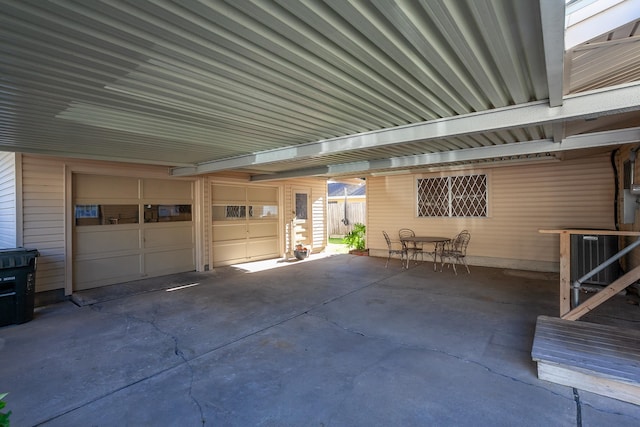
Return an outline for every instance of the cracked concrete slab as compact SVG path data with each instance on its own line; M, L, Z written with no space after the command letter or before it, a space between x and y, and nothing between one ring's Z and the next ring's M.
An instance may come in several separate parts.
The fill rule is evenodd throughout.
M177 291L150 280L122 285L124 290L91 295L92 302L80 308L70 302L39 308L32 322L0 328L0 391L11 393L6 400L15 425L67 426L72 425L278 426L323 425L375 426L380 425L520 425L599 425L634 426L640 424L640 407L580 391L575 400L573 389L538 380L530 353L537 314L556 315L558 297L557 280L540 274L506 274L504 270L474 267L471 275L433 272L430 262L405 270L384 266L385 259L340 255L307 260L253 273L229 270L200 275L196 286L181 287L179 278L170 279ZM599 312L589 313L593 322L640 326L640 310L622 297L615 297ZM184 284L196 283L186 274Z

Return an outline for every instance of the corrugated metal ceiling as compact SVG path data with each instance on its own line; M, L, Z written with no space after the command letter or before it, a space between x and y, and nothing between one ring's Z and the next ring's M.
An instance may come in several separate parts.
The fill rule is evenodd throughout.
M475 0L445 1L245 0L201 2L187 1L0 0L0 149L77 157L183 166L193 166L331 139L548 100L549 74L544 39L556 34L543 34L545 16L538 2ZM559 131L550 123L508 127L499 122L494 131L358 149L337 142L330 151L269 162L241 162L237 169L268 173L304 170L322 165L342 164L550 139ZM618 40L623 36L637 41L607 46L606 61L596 68L597 57L587 45L572 50L568 93L638 80L637 21L602 37ZM544 5L552 12L563 13L564 2L553 0ZM606 41L594 40L600 50Z

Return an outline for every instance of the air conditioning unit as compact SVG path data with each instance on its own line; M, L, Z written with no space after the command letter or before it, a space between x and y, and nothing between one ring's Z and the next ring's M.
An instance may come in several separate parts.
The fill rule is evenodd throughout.
M618 236L600 235L571 235L571 283L582 277L614 255L618 252ZM618 278L621 274L621 270L618 262L614 263L595 275L585 281L584 284L591 284L607 286Z

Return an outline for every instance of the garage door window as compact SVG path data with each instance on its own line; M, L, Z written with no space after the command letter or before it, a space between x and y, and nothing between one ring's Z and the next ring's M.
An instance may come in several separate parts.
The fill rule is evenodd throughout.
M253 205L249 207L250 209L250 218L253 219L269 219L269 220L278 218L278 207L275 205Z
M150 204L144 206L144 217L146 223L155 222L165 222L188 221L192 220L192 205L183 205L179 204L173 205L160 205Z
M97 204L93 205L75 205L75 223L77 226L96 225L133 224L139 223L138 210L138 205L102 205Z

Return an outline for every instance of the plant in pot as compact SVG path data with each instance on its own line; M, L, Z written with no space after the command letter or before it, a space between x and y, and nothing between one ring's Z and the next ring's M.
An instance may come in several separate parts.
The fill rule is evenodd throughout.
M365 242L366 226L361 223L355 223L352 230L345 236L344 241L351 250L349 252L350 254L361 255L368 255L368 251L365 247Z
M294 255L298 260L302 260L308 257L310 251L305 247L301 244L297 244L294 251Z

